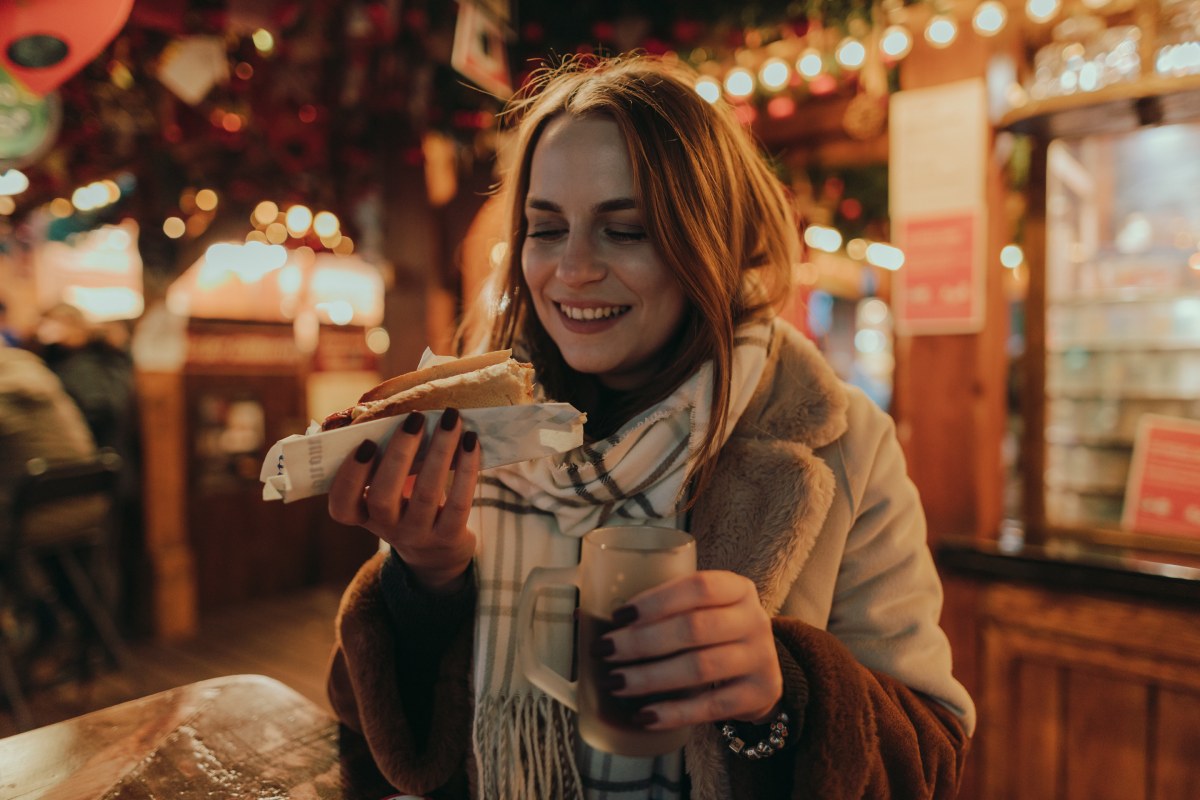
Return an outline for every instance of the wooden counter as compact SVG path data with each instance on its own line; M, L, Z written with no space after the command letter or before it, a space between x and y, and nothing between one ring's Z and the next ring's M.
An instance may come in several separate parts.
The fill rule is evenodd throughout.
M1171 800L1200 797L1200 579L1200 572L1193 567L1092 554L1056 555L1041 548L1017 548L1006 553L989 543L950 542L939 545L937 554L947 596L942 622L952 642L957 673L976 701L980 718L962 797L986 800L1106 800Z

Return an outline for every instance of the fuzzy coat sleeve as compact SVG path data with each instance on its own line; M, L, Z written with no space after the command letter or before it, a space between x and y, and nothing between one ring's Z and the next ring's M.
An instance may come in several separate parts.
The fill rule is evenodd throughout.
M830 634L791 618L776 618L773 623L785 679L784 704L790 715L791 739L783 751L766 760L754 762L735 757L728 758L733 796L739 800L761 800L765 798L812 798L816 800L890 800L894 798L954 798L970 741L957 717L943 705L908 688L890 676L864 668L844 645Z
M403 581L403 574L386 575L398 566L393 555L378 554L362 566L343 596L335 624L335 644L326 681L331 706L343 724L364 736L381 774L399 790L413 794L446 797L467 797L465 764L471 741L472 700L470 673L473 627L469 620L447 618L463 616L438 599L412 590L399 602L384 591L386 580ZM454 603L473 612L474 584L468 580L469 591ZM402 582L392 593L406 592Z

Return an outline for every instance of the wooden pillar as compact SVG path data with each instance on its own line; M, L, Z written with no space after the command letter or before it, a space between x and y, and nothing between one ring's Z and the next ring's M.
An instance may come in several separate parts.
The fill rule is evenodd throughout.
M185 436L185 402L182 372L140 372L136 374L142 432L143 464L143 502L145 545L152 572L150 592L154 634L161 639L185 638L195 633L198 625L197 583L194 552L189 539L187 519L187 448Z
M1005 397L1009 320L998 253L1011 235L1004 221L1002 167L991 157L986 165L987 218L985 228L985 320L978 334L897 336L894 408L901 443L907 454L911 476L921 492L932 542L945 535L994 536L1003 515L1004 470L1001 451L1006 421ZM1012 35L983 40L972 32L969 18L963 16L958 39L945 49L934 49L920 38L923 19L912 24L918 40L901 67L901 90L926 88L971 78L984 78L992 55L1016 48Z

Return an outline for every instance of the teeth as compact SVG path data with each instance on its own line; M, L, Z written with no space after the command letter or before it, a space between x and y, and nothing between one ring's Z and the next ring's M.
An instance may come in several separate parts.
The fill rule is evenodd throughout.
M622 314L629 310L629 306L616 306L597 308L593 307L583 308L564 305L560 304L560 308L565 315L572 319L579 320L591 320L604 319Z

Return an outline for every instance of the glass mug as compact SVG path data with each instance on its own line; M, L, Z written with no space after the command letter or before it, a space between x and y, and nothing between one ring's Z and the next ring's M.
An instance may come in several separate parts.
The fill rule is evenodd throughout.
M632 722L632 717L645 705L677 695L651 695L635 697L614 697L599 688L604 677L615 664L593 654L601 637L615 628L611 613L640 592L697 570L695 539L680 530L648 526L596 528L583 536L579 566L559 568L534 567L525 582L518 603L516 623L521 664L527 680L577 713L580 736L593 748L620 755L648 757L672 752L683 746L689 738L689 727L666 731L648 731ZM580 592L577 644L578 681L569 681L538 659L534 645L534 610L539 592L548 586L575 586Z

